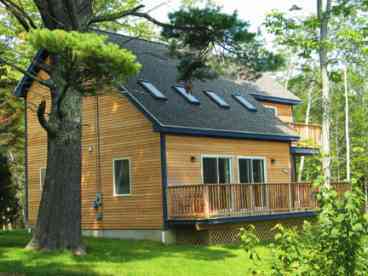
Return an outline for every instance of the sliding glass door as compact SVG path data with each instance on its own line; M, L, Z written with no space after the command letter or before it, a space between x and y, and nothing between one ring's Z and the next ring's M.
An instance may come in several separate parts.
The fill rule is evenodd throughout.
M227 184L231 183L232 167L231 157L218 157L206 156L202 158L203 182L205 184Z
M230 185L232 180L232 161L231 157L221 156L202 156L202 166L203 184L209 184L206 188L207 194L205 199L208 199L208 205L210 210L213 215L225 215L232 210L233 206L233 196L232 185Z
M265 160L264 158L246 157L241 157L238 159L239 179L240 183L245 184L253 184L252 186L248 185L243 188L241 198L242 196L244 208L257 207L266 207L267 198L265 182L266 182L266 173Z

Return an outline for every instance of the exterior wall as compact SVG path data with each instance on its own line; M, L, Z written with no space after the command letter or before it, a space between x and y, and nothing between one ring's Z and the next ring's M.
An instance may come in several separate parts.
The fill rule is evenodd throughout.
M161 172L160 134L153 132L151 123L124 97L111 92L105 96L99 96L100 116L100 151L101 185L97 182L98 161L97 154L96 97L85 97L83 101L82 158L82 229L106 229L110 230L119 229L135 230L142 229L162 229L163 225L162 187ZM40 168L46 167L47 151L47 140L46 133L39 125L36 114L36 108L41 99L48 97L48 91L35 82L30 89L27 96L28 144L28 156L29 222L31 226L35 224L37 217L37 212L41 195L40 182ZM131 162L131 170L132 188L131 195L125 196L113 196L113 162L114 158L129 158ZM93 208L93 202L97 191L103 193L103 221L97 222L96 217L96 212Z
M27 109L26 108L27 124L27 133L28 137L27 142L27 152L28 188L28 201L29 223L31 225L35 225L37 217L37 211L41 195L40 168L46 167L47 153L47 137L46 133L39 124L36 113L37 105L41 100L45 99L47 103L46 108L47 106L46 115L49 109L49 103L48 90L43 86L35 82L34 82L30 89L30 91L27 95L26 103ZM40 72L39 77L45 77L45 75Z
M262 101L263 105L267 107L267 106L276 108L277 110L277 115L281 121L283 121L289 123L293 122L293 114L292 105L277 103L266 101Z
M201 137L166 135L167 159L168 185L197 184L202 184L201 155L221 155L232 156L233 164L233 177L232 182L238 183L238 174L237 157L244 156L264 157L266 161L266 166L267 182L271 183L276 182L283 183L291 181L290 143L286 142L278 142L254 140L226 139ZM273 158L276 162L270 162ZM195 158L194 163L191 157Z

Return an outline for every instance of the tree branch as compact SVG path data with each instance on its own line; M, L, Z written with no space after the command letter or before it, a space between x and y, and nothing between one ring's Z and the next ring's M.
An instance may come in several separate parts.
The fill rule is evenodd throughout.
M0 4L1 2L7 9L18 21L23 27L26 31L28 31L32 28L36 29L37 27L32 18L25 11L25 10L11 0L0 0Z
M44 100L38 105L37 112L37 116L40 124L50 135L54 135L55 133L54 129L52 128L45 117L46 103L46 101Z
M89 22L88 25L92 25L92 24L110 21L111 22L133 14L135 13L140 9L144 7L144 5L138 5L138 6L129 10L124 11L120 12L102 15L93 17Z
M42 80L38 78L38 77L16 65L0 57L0 64L4 64L9 66L23 74L29 77L40 84L49 88L52 89L55 87L54 82L50 79L46 80Z

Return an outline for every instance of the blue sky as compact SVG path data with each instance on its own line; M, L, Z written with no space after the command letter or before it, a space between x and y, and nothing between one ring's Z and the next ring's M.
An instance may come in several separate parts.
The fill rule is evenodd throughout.
M250 22L251 24L251 30L256 31L257 29L262 23L267 13L274 9L286 11L295 4L303 9L301 12L306 15L313 13L315 13L316 7L316 0L213 0L217 3L222 6L225 12L230 13L237 10L241 18ZM167 19L167 14L171 11L177 10L181 2L180 0L145 0L141 1L146 5L146 10L150 10L151 8L155 8L150 14L163 21Z

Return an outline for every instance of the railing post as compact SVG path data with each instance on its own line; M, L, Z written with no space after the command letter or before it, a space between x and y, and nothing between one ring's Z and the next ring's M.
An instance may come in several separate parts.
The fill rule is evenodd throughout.
M254 206L254 201L253 186L255 184L246 184L250 186L250 202L251 204L250 208L251 210L254 209L255 205Z
M293 210L292 209L292 204L291 193L292 195L291 190L291 182L288 183L289 197L289 211Z
M204 200L204 214L206 218L209 218L210 217L209 194L208 185L206 185L204 184L203 188L204 188L203 192Z

